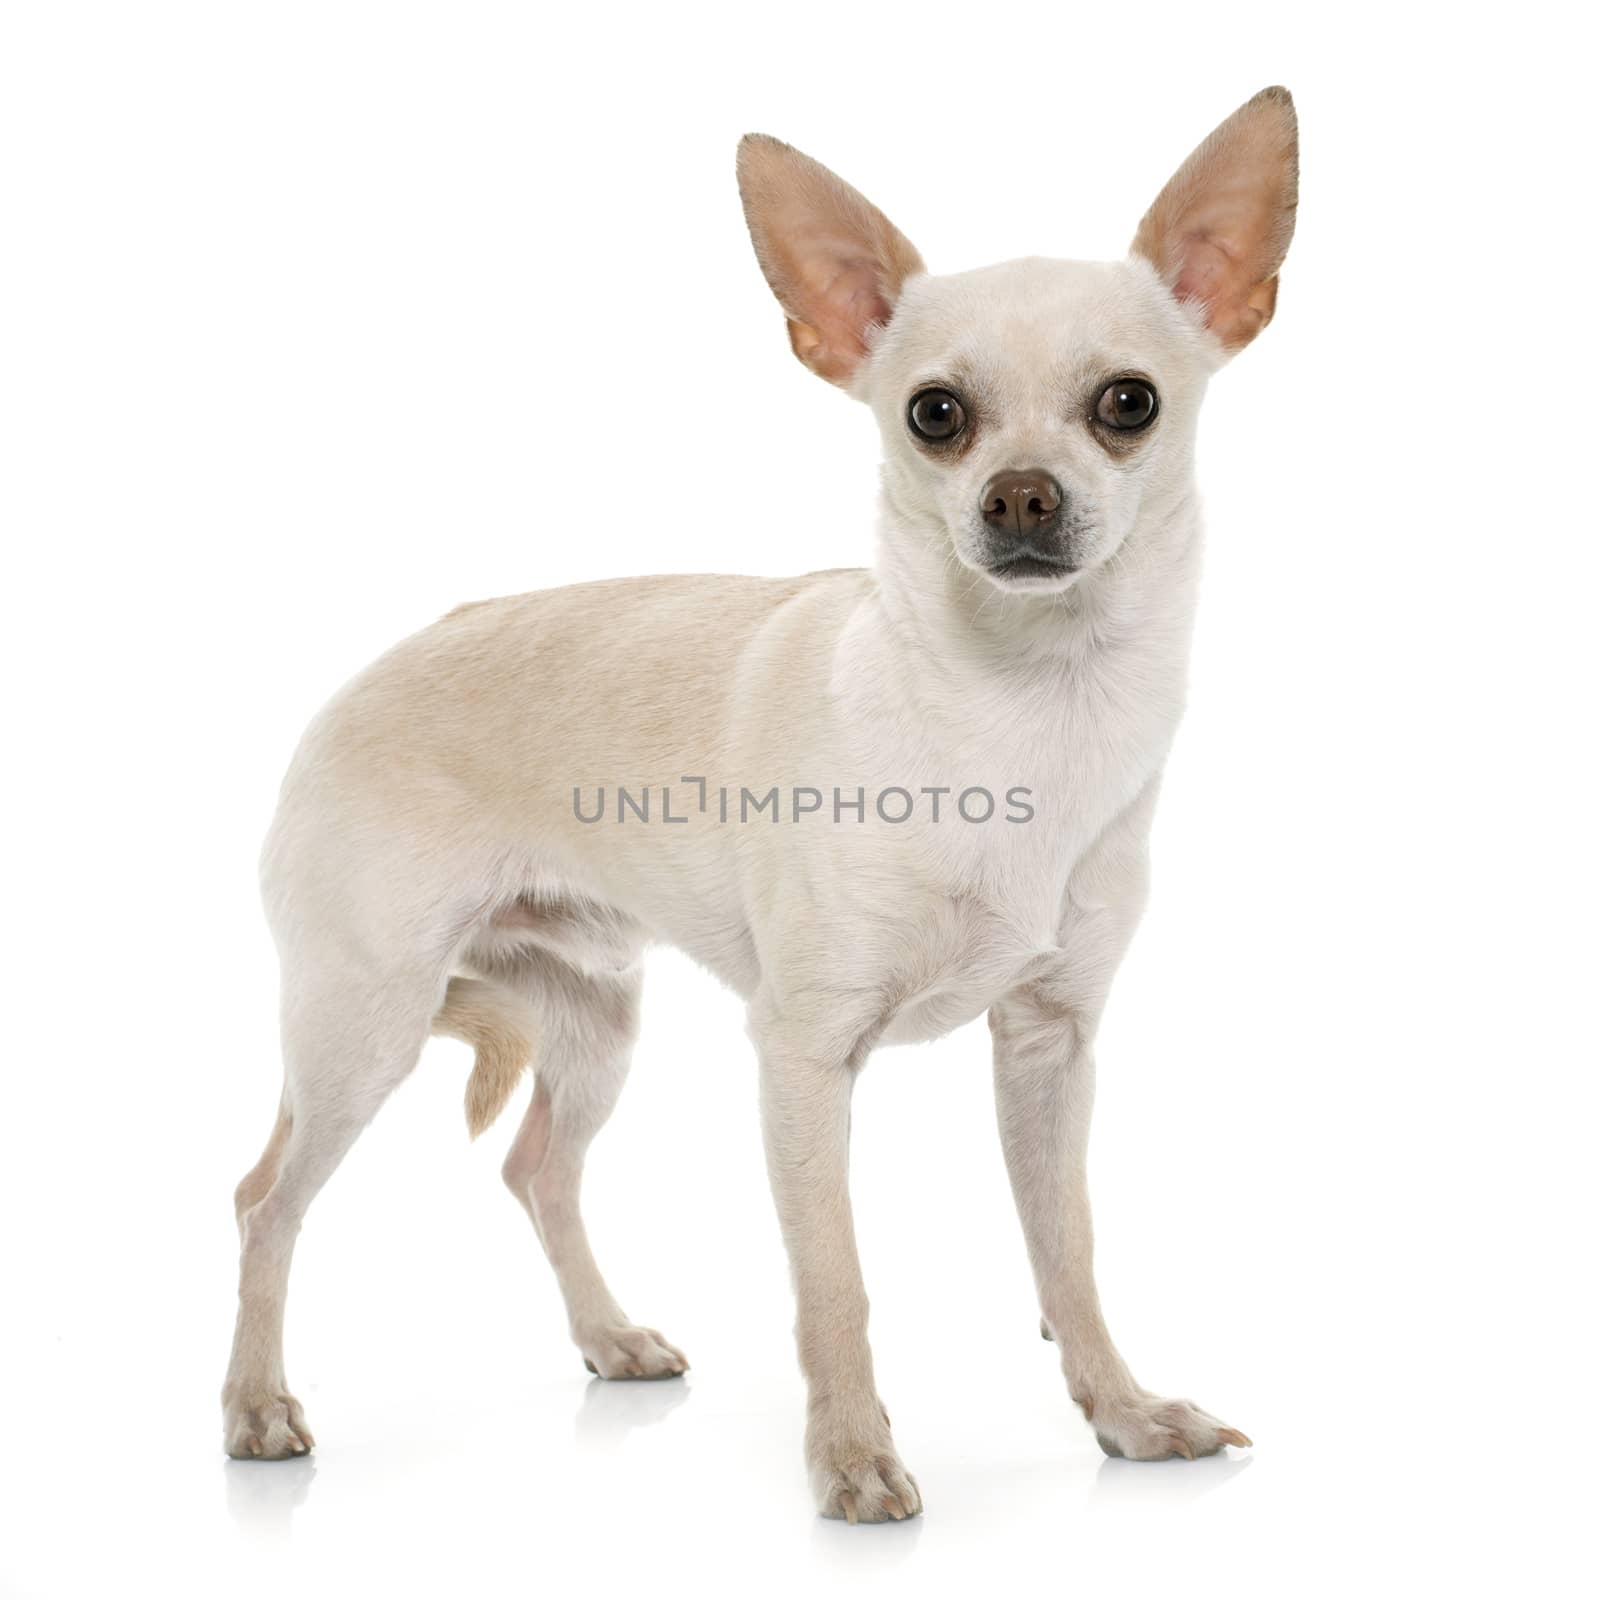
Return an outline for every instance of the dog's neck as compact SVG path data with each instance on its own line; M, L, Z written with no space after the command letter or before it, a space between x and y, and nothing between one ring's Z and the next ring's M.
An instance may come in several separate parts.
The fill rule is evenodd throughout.
M1014 849L1029 846L1030 872L1054 894L1052 875L1159 771L1182 713L1199 560L1200 526L1193 489L1144 506L1138 523L1115 554L1058 595L1009 594L957 562L937 521L908 521L886 493L872 588L846 619L829 679L842 723L859 732L858 760L903 787L980 785L999 795L1020 784L1035 800L1042 831L948 834L944 845L965 844L960 871L981 875L1015 868ZM1037 853L1046 839L1059 858Z
M902 647L943 675L968 674L997 680L1019 673L1036 681L1053 673L1069 677L1087 672L1108 658L1153 648L1186 655L1199 572L1200 516L1193 482L1143 509L1138 522L1111 558L1083 574L1065 591L1050 594L1008 593L955 560L938 520L904 508L886 483L880 495L880 542L873 570L880 604Z

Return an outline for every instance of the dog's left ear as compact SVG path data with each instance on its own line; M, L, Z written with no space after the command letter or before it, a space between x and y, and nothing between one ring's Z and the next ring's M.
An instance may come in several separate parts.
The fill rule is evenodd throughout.
M1213 131L1170 180L1140 224L1131 249L1151 262L1179 300L1199 302L1205 323L1231 354L1249 343L1270 320L1275 307L1278 273L1293 235L1298 181L1297 121L1291 95L1282 87L1262 90Z
M819 375L846 388L867 353L874 330L889 321L905 279L926 270L918 252L881 211L831 171L794 148L768 135L748 134L740 141L737 168L740 194L758 261L787 318L791 343L797 358Z

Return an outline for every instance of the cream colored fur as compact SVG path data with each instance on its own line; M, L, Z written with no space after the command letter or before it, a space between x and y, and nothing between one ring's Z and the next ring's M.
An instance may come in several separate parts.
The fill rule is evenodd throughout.
M1145 896L1145 844L1162 768L1182 707L1201 540L1191 462L1195 423L1209 375L1270 316L1294 209L1294 115L1286 93L1270 89L1235 113L1180 172L1145 219L1133 258L1109 265L1037 259L935 278L887 218L817 163L763 137L741 146L740 175L751 231L802 360L873 408L885 441L876 566L782 580L704 576L614 580L464 607L395 648L338 695L304 735L262 858L265 903L283 963L284 1107L271 1144L237 1195L243 1244L238 1331L224 1394L226 1448L235 1456L287 1457L313 1442L282 1371L282 1318L293 1242L309 1202L435 1031L469 1040L478 1052L467 1103L474 1134L495 1118L531 1061L536 1088L504 1170L553 1264L584 1361L606 1378L673 1376L687 1365L678 1349L622 1312L591 1257L577 1203L583 1155L620 1093L637 1024L640 955L652 940L682 948L745 998L758 1059L768 1167L796 1286L799 1357L809 1386L807 1466L823 1514L876 1521L921 1510L877 1394L846 1184L850 1087L875 1043L933 1038L989 1012L1000 1129L1048 1332L1058 1343L1067 1386L1110 1452L1138 1458L1204 1454L1246 1439L1196 1407L1143 1391L1117 1354L1097 1307L1084 1170L1096 1025ZM997 471L1040 467L1068 497L1074 570L1043 579L1008 579L987 558L981 497ZM721 819L715 795L819 790L945 792L945 818L889 822L875 812ZM975 420L957 451L928 450L907 430L908 399L930 383L961 389ZM1094 393L1130 372L1154 382L1161 408L1147 434L1131 442L1095 431ZM580 821L573 800L618 787L672 793L682 822ZM1028 791L1030 819L969 824L949 814L955 795Z

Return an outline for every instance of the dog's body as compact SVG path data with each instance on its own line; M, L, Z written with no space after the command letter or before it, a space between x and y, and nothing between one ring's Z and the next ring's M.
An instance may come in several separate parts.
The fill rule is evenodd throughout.
M619 1093L636 1025L641 951L652 940L681 947L749 1001L772 1182L797 1284L799 1353L812 1392L807 1454L822 1511L872 1521L921 1509L876 1396L845 1184L850 1083L874 1044L934 1038L990 1010L1002 1136L1050 1335L1059 1341L1068 1385L1111 1452L1150 1458L1247 1442L1193 1406L1145 1394L1115 1353L1095 1301L1084 1168L1095 1024L1144 900L1145 844L1161 768L1181 712L1199 549L1191 438L1205 379L1268 318L1294 206L1294 123L1286 94L1267 90L1198 150L1145 219L1132 261L1112 266L1030 261L934 280L891 224L832 175L772 140L745 141L740 179L758 252L804 362L873 404L887 440L878 567L784 580L684 577L613 581L464 607L387 654L314 722L292 766L264 860L265 899L284 963L285 1096L277 1130L237 1197L244 1245L239 1329L224 1399L230 1453L279 1457L308 1449L311 1437L282 1377L281 1322L292 1240L309 1201L434 1031L466 1037L478 1050L467 1110L475 1132L492 1120L531 1061L536 1092L504 1170L551 1257L585 1361L603 1377L668 1376L687 1365L672 1344L622 1314L589 1253L576 1203L583 1153Z

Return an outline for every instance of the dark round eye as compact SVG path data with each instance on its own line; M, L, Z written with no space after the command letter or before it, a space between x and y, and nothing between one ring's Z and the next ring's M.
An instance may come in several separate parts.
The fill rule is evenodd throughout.
M1097 418L1108 427L1121 430L1131 430L1145 427L1156 415L1158 404L1156 392L1142 380L1124 379L1111 384L1101 393L1096 410Z
M913 397L908 408L908 420L912 431L922 438L932 442L944 442L952 439L962 432L966 425L966 415L962 405L955 395L944 389L933 388L922 391Z

